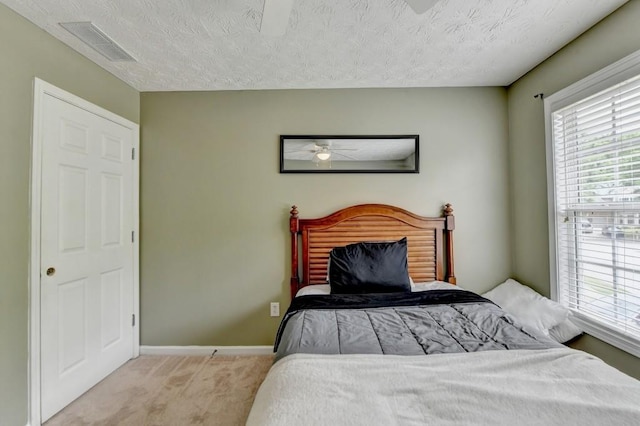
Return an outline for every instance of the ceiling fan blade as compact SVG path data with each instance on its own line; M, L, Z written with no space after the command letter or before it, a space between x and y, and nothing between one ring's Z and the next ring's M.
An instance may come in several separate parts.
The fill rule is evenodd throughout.
M286 31L288 24L289 18L293 5L293 0L264 0L263 13L260 30L261 34L272 36L282 36Z
M355 158L342 153L337 153L336 151L336 156L338 156L343 157L349 160L357 161L357 159Z
M413 9L416 14L420 14L424 13L435 5L439 0L405 0L406 3Z

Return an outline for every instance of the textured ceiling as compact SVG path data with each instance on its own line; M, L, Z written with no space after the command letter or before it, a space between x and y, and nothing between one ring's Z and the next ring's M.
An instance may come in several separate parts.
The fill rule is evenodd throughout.
M303 88L486 86L506 86L623 4L627 0L442 0L424 14L416 15L403 0L295 0L285 35L273 38L259 33L264 0L0 0L3 3L140 91L216 90ZM64 30L58 22L91 21L137 59L136 63L111 63Z

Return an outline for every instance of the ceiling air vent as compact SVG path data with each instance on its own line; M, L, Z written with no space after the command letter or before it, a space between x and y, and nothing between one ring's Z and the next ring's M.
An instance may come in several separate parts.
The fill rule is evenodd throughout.
M65 23L60 23L61 26L109 60L114 62L131 61L137 61L99 29L90 22L67 22Z

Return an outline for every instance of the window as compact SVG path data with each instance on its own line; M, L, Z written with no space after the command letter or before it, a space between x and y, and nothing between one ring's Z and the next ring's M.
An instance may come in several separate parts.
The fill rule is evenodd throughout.
M545 100L548 163L552 278L552 292L555 299L572 310L587 332L634 354L640 355L640 53L633 55Z

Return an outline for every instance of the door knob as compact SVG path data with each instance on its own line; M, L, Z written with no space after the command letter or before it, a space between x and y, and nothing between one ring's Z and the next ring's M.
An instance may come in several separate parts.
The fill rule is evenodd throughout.
M52 276L54 275L56 271L55 268L51 267L49 267L46 271L47 276Z

